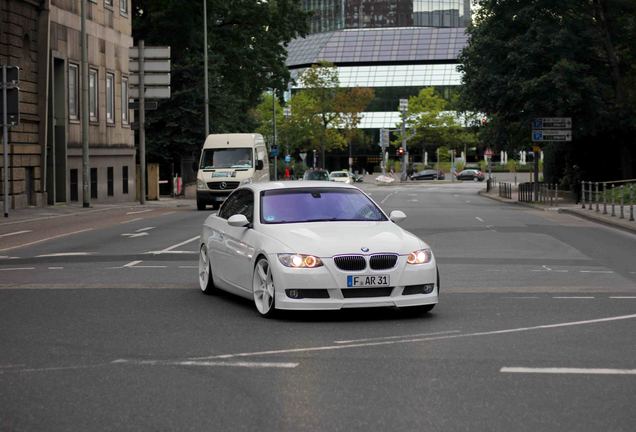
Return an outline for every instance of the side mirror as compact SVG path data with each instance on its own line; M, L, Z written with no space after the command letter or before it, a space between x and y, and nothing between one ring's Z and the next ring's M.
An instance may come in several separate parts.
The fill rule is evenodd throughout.
M262 160L257 160L256 166L255 169L258 170L263 170L264 166L264 165Z
M235 214L230 217L227 221L230 226L239 227L244 227L248 225L249 223L245 215L241 214Z
M389 219L395 223L399 223L404 220L405 220L407 216L406 215L405 213L399 210L394 210L389 214Z

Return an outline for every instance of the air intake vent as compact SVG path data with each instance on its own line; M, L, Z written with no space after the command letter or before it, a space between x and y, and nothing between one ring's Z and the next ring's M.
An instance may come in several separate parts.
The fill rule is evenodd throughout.
M361 255L342 255L334 257L334 261L337 267L342 270L347 271L358 271L366 269L366 262L365 258Z
M381 287L379 288L360 288L342 289L341 291L344 298L367 298L382 297L386 297L390 296L393 289L393 287Z
M396 264L398 256L393 254L379 254L377 255L372 255L370 258L370 268L374 270L382 270L389 269L393 268Z

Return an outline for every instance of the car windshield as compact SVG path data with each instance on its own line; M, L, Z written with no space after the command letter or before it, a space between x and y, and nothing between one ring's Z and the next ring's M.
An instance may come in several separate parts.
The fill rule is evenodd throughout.
M336 173L331 173L331 176L334 177L347 177L347 174L343 172L334 172Z
M304 178L306 180L329 180L329 176L327 172L323 171L309 171L305 173Z
M358 190L341 188L303 188L301 189L269 190L261 192L261 213L260 217L261 223L268 224L293 223L329 221L387 221L386 217L381 211L368 197Z
M204 149L201 159L200 169L233 168L250 168L253 166L252 159L252 148L223 148L221 149Z

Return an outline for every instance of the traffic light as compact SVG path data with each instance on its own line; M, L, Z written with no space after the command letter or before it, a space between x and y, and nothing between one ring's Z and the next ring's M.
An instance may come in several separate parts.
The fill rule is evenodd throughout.
M20 122L19 99L20 98L19 89L19 67L15 66L6 66L6 83L2 82L3 78L2 68L0 68L0 126L2 126L4 116L1 89L6 85L7 103L7 126L17 126Z

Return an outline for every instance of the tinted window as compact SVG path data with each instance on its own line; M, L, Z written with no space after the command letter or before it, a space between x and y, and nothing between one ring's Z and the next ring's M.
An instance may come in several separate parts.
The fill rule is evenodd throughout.
M302 189L293 189L265 191L261 193L261 213L260 217L261 223L291 223L321 221L386 221L387 219L381 211L368 197L358 190L341 188L304 188Z
M254 204L253 193L248 190L239 190L230 195L223 204L219 212L219 217L226 219L235 214L244 214L250 223L253 221L253 208Z

